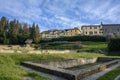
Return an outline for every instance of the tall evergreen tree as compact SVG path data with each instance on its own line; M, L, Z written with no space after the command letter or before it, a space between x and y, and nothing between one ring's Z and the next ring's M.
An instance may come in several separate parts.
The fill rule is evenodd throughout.
M0 23L0 34L2 37L4 33L4 29L7 23L7 21L6 17L2 17Z
M33 26L28 26L28 24L26 23L23 24L19 23L19 21L15 19L11 21L7 20L7 18L6 17L2 17L0 20L0 45L1 43L4 44L10 44L8 43L13 44L23 44L24 43L26 39L31 38L32 39L34 43L38 43L40 39L39 33L40 34L39 26L37 24L36 26L34 22L32 25Z
M3 43L4 39L6 36L6 32L4 31L6 24L7 26L7 21L6 17L2 17L0 21L0 43Z
M30 33L29 30L28 25L29 24L25 23L23 25L23 33L22 31L23 36L26 36L24 37L29 38Z
M34 22L31 29L31 36L30 34L31 40L32 38L34 43L38 43L40 39L40 33L39 26L37 24L36 26Z
M34 35L34 39L35 43L38 43L40 40L40 30L38 25L36 25Z
M35 27L35 23L33 23L31 28L30 31L30 37L33 41L34 43L34 39Z

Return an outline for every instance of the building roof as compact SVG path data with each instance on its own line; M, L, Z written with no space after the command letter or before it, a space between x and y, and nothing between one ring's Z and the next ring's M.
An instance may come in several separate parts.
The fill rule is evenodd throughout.
M84 27L98 27L102 25L84 25L80 28L82 29Z
M72 29L69 29L59 30L57 29L49 30L41 32L41 34L45 33L43 34L49 34L50 32L54 32L58 31L59 33L71 30L81 30L77 27L76 27Z
M100 24L103 26L120 26L120 24Z
M70 29L65 29L65 31L74 30L81 30L77 27Z
M44 33L49 34L51 32L61 31L63 30L52 29L54 30L49 30L41 32L41 34Z
M101 25L99 25L84 25L81 27L97 27Z

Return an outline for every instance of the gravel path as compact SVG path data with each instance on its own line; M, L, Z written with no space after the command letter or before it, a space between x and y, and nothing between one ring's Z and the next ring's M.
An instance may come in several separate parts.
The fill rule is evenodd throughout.
M113 80L120 80L120 75L118 76Z
M49 78L53 80L68 80L66 79L56 76L49 74L48 74L41 72L36 71L32 69L28 68L18 65L19 67L26 70L30 72L36 72L40 74L41 76Z
M106 73L119 66L120 66L120 63L117 64L111 67L106 69L103 71L92 75L81 80L95 80Z

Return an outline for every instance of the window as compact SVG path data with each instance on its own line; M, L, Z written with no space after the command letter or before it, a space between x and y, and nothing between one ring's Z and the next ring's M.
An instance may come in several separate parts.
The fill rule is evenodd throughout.
M117 28L118 32L120 31L119 27L118 30Z
M94 29L97 29L97 27L94 27Z
M104 32L99 32L101 34Z
M105 32L107 32L107 29L104 29Z
M87 32L86 33L87 35Z
M88 33L91 35L93 35L93 32L91 31Z
M95 31L94 34L97 34L97 31Z
M89 28L92 29L92 27Z

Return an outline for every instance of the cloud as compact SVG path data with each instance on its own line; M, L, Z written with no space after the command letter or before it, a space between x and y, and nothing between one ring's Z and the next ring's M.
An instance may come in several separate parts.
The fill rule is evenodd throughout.
M32 24L34 22L40 25L41 26L41 30L53 29L55 28L59 29L70 28L83 25L84 24L94 24L99 23L102 21L108 23L120 23L119 19L120 17L120 10L119 12L120 6L120 1L118 0L81 0L10 0L4 1L6 0L0 0L0 16L4 16L3 15L11 19L12 17L13 19L15 18L19 20L21 21L19 22L27 22L30 24Z

